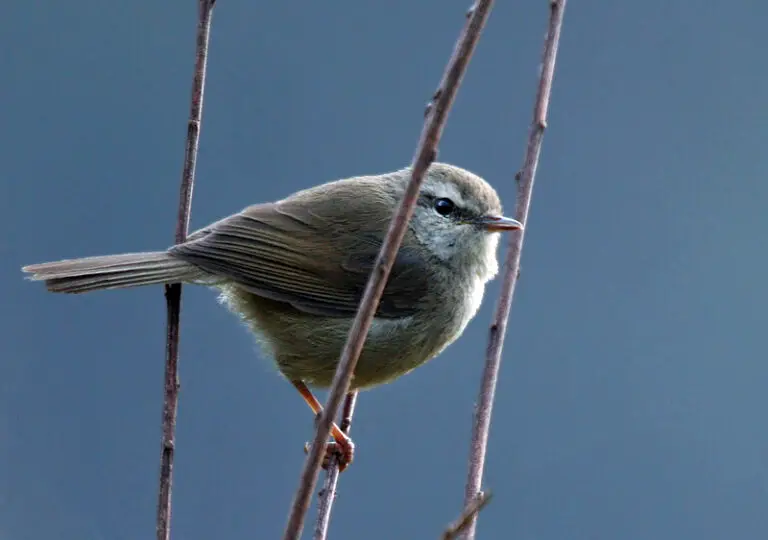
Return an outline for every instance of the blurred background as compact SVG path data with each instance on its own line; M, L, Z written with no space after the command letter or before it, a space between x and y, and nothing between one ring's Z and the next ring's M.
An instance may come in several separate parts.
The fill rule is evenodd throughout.
M768 536L768 375L767 332L768 118L764 28L768 6L744 0L613 2L573 0L567 6L549 119L496 400L485 481L496 497L480 517L480 539L748 539ZM73 297L52 295L21 278L21 265L61 258L164 248L172 242L193 68L197 2L27 0L8 4L0 21L0 226L0 539L131 540L155 534L166 307L160 287ZM391 171L410 162L421 129L423 109L437 85L470 4L465 0L293 3L220 0L215 8L192 222L193 229L247 206L334 178ZM213 291L186 287L182 312L181 389L173 495L173 537L190 540L280 537L314 423L306 405L260 353L244 327L216 303ZM355 419L356 463L342 478L330 536L336 540L436 538L461 509L472 416L489 322L500 283L496 280L466 334L438 359L392 385L362 394ZM522 162L549 8L542 2L497 2L448 122L439 157L482 174L498 189L509 211L514 207L514 174Z

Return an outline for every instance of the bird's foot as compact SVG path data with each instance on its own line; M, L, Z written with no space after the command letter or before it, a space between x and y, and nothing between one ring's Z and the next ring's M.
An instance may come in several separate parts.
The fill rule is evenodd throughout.
M339 472L343 472L352 462L354 458L355 446L353 442L348 436L344 435L343 438L335 438L339 434L334 434L334 441L330 441L326 443L325 454L322 463L322 467L326 470L330 467L331 461L334 457L338 465ZM304 450L307 454L311 447L310 443L305 443Z

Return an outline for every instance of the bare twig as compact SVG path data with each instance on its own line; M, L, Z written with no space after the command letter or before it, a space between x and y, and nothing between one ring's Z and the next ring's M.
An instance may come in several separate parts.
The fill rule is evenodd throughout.
M515 217L526 226L523 230L511 233L502 286L498 304L490 327L486 358L475 416L470 453L468 475L465 493L465 506L477 498L481 485L493 404L501 358L502 348L515 287L519 273L521 252L531 202L532 191L546 124L556 57L566 0L550 0L550 16L547 35L545 41L540 76L523 167L516 176L518 187ZM477 518L473 515L464 535L466 540L474 539Z
M448 113L492 6L494 0L478 0L467 13L467 21L445 70L442 80L427 109L425 122L413 161L411 177L400 204L392 220L368 282L357 313L339 362L324 410L317 425L314 439L302 471L299 485L292 504L284 536L284 540L297 540L302 532L305 517L316 482L331 424L336 415L342 399L348 391L353 373L396 255L413 212L423 177L430 164L436 159L438 145Z
M492 496L491 492L480 492L475 500L466 506L458 518L446 528L442 536L442 540L453 540L466 529L474 518L490 501Z
M161 458L156 528L157 540L169 540L170 534L172 478L175 443L175 430L178 407L179 378L178 369L179 324L181 300L181 284L174 284L165 286L165 294L167 309L167 328ZM199 138L212 11L215 0L199 0L199 18L196 42L196 58L184 161L175 234L175 243L181 243L186 239L190 218L190 211Z
M318 507L318 513L314 533L314 540L326 540L332 510L335 500L339 474L338 461L336 457L332 455L328 468L324 485L320 492ZM357 398L357 392L351 392L346 397L342 411L342 420L339 428L347 435L350 431Z

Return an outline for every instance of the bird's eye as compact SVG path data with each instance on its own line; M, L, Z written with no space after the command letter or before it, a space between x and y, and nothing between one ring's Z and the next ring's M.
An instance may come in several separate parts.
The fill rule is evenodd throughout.
M443 216L447 216L451 214L455 211L455 204L450 199L446 198L440 198L435 201L434 206L437 213Z

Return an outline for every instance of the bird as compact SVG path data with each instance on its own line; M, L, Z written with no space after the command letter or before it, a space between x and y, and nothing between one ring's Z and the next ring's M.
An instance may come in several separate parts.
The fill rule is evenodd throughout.
M179 283L204 285L219 290L219 300L247 325L284 378L291 382L317 416L323 408L308 386L329 387L361 298L391 220L412 175L412 166L391 172L341 179L304 189L276 202L255 204L191 233L185 241L163 250L62 260L22 267L29 280L42 281L50 292L76 294L94 291ZM498 274L498 245L500 232L522 230L523 224L504 215L497 191L482 177L452 164L434 162L428 167L410 220L353 376L350 391L363 390L391 382L438 355L460 336L480 307L486 284ZM344 468L353 460L354 444L334 423L331 432Z

